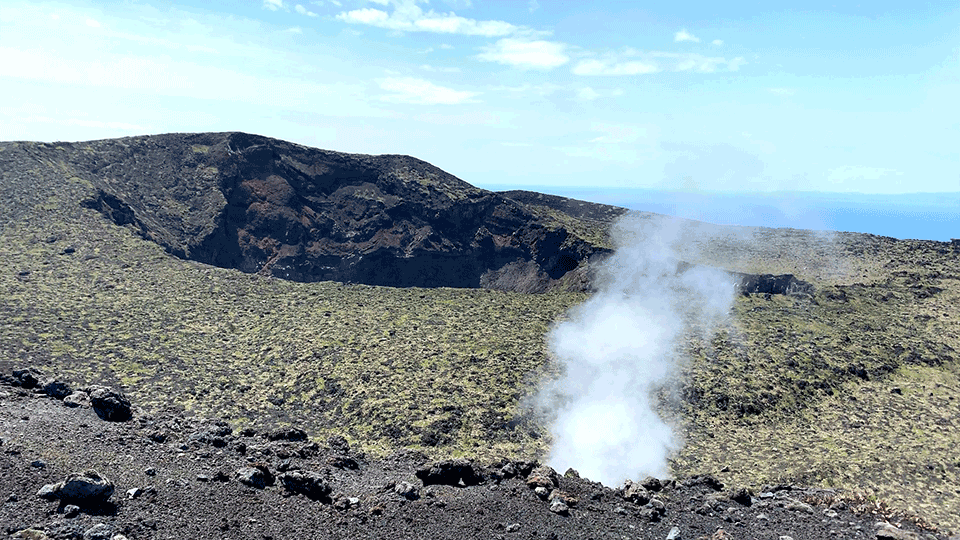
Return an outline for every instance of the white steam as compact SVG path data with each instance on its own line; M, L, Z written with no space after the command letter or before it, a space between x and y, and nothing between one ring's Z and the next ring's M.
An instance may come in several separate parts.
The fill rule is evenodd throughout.
M638 479L646 475L666 476L668 455L679 448L677 437L656 411L652 392L668 383L682 354L680 339L690 331L705 331L728 314L735 294L734 282L726 272L706 267L686 267L676 254L683 241L682 221L629 214L617 222L612 231L616 252L598 268L598 291L587 301L573 310L566 321L559 323L548 336L551 355L561 364L561 378L541 394L540 401L553 417L553 443L548 462L559 471L574 466L585 478L616 486L628 478Z

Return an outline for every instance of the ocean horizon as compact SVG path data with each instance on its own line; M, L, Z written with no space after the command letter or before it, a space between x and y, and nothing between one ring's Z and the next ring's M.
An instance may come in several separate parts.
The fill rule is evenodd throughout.
M854 193L800 192L745 193L668 191L663 190L579 187L495 185L481 185L485 189L500 191L522 189L599 203L725 225L753 226L865 233L902 239L916 239L946 241L960 237L960 192L922 193L886 195Z

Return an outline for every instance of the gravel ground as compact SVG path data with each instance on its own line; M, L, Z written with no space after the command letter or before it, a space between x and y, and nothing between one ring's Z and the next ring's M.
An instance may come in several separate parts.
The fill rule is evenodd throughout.
M946 538L944 534L920 530L909 523L878 529L879 515L855 513L832 492L788 486L767 487L756 491L721 485L712 477L652 480L615 489L579 477L571 470L562 476L534 463L508 462L478 464L465 459L428 463L417 453L401 452L385 460L367 461L360 449L350 449L342 438L313 442L297 429L233 433L225 424L172 414L148 416L135 408L132 420L120 422L102 420L90 406L71 407L41 392L0 384L0 533L22 538L148 539L173 538L448 538L455 539L526 538L707 539ZM43 487L92 468L114 483L114 492L106 501L41 499L37 494ZM296 478L310 477L314 490L297 487ZM263 488L245 484L243 479L265 482Z

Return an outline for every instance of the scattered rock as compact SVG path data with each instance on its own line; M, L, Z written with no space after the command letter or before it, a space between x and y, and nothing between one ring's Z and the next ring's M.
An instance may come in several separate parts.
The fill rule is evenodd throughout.
M286 427L284 428L277 428L265 434L266 438L271 441L289 441L293 442L302 441L306 441L308 437L307 433L302 429L290 427Z
M666 540L682 540L681 532L678 527L672 527L667 536L666 535Z
M131 405L129 400L121 393L115 391L109 387L101 386L92 386L86 390L90 398L91 405L94 410L101 419L109 421L125 421L132 418Z
M396 484L394 488L394 492L403 497L409 500L415 500L419 498L419 489L411 484L407 482L401 482Z
M689 478L683 481L682 485L686 487L691 487L699 485L704 485L716 491L720 491L724 489L724 484L714 477L710 475L698 475Z
M653 496L651 494L642 484L627 480L624 485L619 491L621 497L625 500L641 506L647 504Z
M244 484L259 489L263 489L269 485L273 485L275 479L266 466L262 465L254 465L252 466L243 467L236 471L236 475L239 481Z
M126 495L127 499L135 499L143 493L143 489L139 487L135 487L127 490Z
M550 494L550 490L548 488L541 486L536 486L533 491L537 497L543 500L547 500Z
M810 514L814 514L814 509L809 505L805 503L798 501L791 501L784 505L784 509L804 512Z
M35 461L31 462L31 467L42 469L46 468L46 464L44 461L40 460L33 460Z
M104 477L94 470L88 470L81 473L73 473L67 476L65 480L58 485L58 494L60 499L88 504L98 503L107 500L113 493L115 488L113 482Z
M59 491L59 484L46 484L40 488L36 495L40 498L50 500L57 499L59 496L58 489Z
M100 523L84 531L83 536L84 540L111 540L113 530L108 524Z
M919 540L919 535L913 532L905 531L885 522L880 522L876 524L877 528L876 536L877 540Z
M541 466L534 469L528 476L526 480L528 487L533 488L542 487L548 489L552 489L559 486L559 476L553 468L546 466Z
M749 488L743 487L731 489L728 497L733 501L745 506L751 506L753 493Z
M518 532L520 529L520 524L518 523L512 523L507 525L506 524L505 530L507 533L511 533Z
M62 400L73 392L69 385L66 383L54 378L49 378L43 382L41 389L42 389L43 393L53 398Z
M79 506L70 504L63 507L63 514L65 518L72 518L77 516L80 512Z
M320 500L328 498L332 489L323 477L318 473L310 471L302 471L298 470L285 473L280 475L279 479L284 488L291 492L302 494L313 500Z
M87 408L91 407L91 402L89 394L83 391L74 391L62 399L65 406L72 407L80 407Z
M453 459L449 460L439 461L420 468L415 474L417 478L421 480L424 486L431 485L469 486L481 484L484 480L484 475L472 462L466 459Z
M550 503L549 510L553 513L560 515L565 516L569 515L569 506L559 499L552 499L554 500Z
M549 497L551 501L556 500L560 500L569 507L576 507L579 503L579 499L571 494L565 491L557 489L551 493Z
M648 476L641 481L639 484L649 491L654 492L659 492L663 487L663 483L657 477Z
M43 532L35 529L25 529L19 531L12 535L12 538L26 540L50 540L50 537Z
M31 367L27 367L19 370L14 370L12 373L16 383L20 386L26 389L32 389L39 386L40 377L42 377L41 372L35 368Z

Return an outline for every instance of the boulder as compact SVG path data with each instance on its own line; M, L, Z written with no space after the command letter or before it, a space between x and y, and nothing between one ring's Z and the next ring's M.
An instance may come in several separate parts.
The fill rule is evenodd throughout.
M266 466L262 465L251 466L243 467L236 471L236 475L239 481L244 484L259 489L263 489L269 485L273 485L275 479Z
M12 373L16 383L20 386L26 389L32 389L39 386L40 379L42 376L41 372L35 368L31 367L27 367L19 370L14 370Z
M88 470L81 473L72 473L59 483L45 485L38 491L37 496L46 499L58 499L75 503L82 506L96 505L105 501L113 494L115 488L113 482L104 477L94 470Z
M271 441L290 441L294 442L307 440L308 436L304 430L298 428L288 427L283 428L277 428L265 434L265 437Z
M415 474L422 482L424 486L431 485L471 486L480 484L485 480L482 471L469 460L460 458L435 462L420 468Z
M394 492L408 500L414 500L418 499L420 494L419 489L415 486L407 482L398 482L394 488Z
M648 503L652 497L651 493L640 483L627 480L620 491L620 495L623 499L638 505L644 505Z
M41 386L43 393L53 398L62 400L73 392L73 391L67 383L54 378L49 378L44 381Z
M109 421L125 421L132 418L131 405L129 400L121 393L115 391L109 387L101 386L92 386L86 390L90 398L91 405L94 410L101 419Z
M526 480L526 484L531 488L542 487L549 489L552 489L559 486L559 476L555 470L547 466L540 466L531 471Z
M323 477L318 472L296 470L281 474L278 478L283 487L291 492L302 494L313 500L319 500L328 498L332 489Z
M112 529L108 524L100 523L86 530L83 535L84 540L111 540L112 536Z

